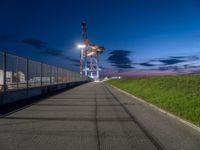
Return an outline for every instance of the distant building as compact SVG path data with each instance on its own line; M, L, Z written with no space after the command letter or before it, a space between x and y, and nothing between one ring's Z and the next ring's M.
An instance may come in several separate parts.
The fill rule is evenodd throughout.
M9 71L7 71L6 74L6 80L8 83L12 83L13 81L13 73ZM3 79L4 77L4 71L2 70L0 70L0 85L3 85L4 83Z
M21 83L25 83L27 82L26 77L24 73L20 71L18 73L10 71L7 71L6 74L6 82L9 87L7 88L13 88L9 86L12 86L13 83L14 85L18 83L20 84ZM30 79L29 80L29 84L33 84L41 82L41 78L42 80L42 82L50 83L51 82L53 84L59 82L57 81L56 80L56 78L52 76L53 77L33 77ZM4 80L4 71L2 70L0 70L0 92L3 88ZM61 77L60 79L58 78L57 80L60 80L61 82Z
M121 79L121 76L114 76L112 77L110 78L112 79Z
M18 72L17 75L17 81L20 82L26 82L25 78L25 74L22 72Z
M50 82L51 80L52 83L55 82L55 77L42 77L42 81L46 82ZM41 82L41 77L34 77L29 80L29 81L34 83L35 82Z
M2 70L0 70L0 90L3 90L4 80L4 71ZM6 74L6 79L7 83L12 83L13 82L12 73L12 72L7 71Z
M0 91L3 90L3 70L0 70Z
M14 72L8 71L6 73L6 83L9 83L7 84L12 83L14 82L13 73Z
M22 83L26 82L25 74L22 72L14 73L11 71L7 71L6 74L6 81L9 85L10 84L18 82L22 82ZM3 85L4 83L3 79L4 77L4 71L2 70L0 70L0 85Z

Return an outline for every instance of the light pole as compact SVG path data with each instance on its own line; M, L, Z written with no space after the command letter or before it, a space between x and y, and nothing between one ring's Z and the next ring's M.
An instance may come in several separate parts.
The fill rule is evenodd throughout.
M84 54L84 50L86 47L86 45L82 44L80 44L77 46L80 50L80 75L84 74L83 73L83 68Z

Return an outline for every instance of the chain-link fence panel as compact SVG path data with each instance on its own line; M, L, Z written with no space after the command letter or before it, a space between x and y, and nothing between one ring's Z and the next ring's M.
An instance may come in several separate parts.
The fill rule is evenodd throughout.
M28 82L27 77L27 59L21 57L17 57L17 75L16 73L17 79L17 87L18 89L21 88L19 89L23 88L27 88L27 80Z
M60 68L46 64L31 60L21 57L14 55L8 53L0 52L0 92L4 91L4 89L7 90L14 90L18 89L31 88L45 86L50 86L50 85L66 83L80 81L88 80L88 78L80 75L79 73L71 71L66 69ZM4 83L6 83L5 87ZM5 76L4 75L5 72ZM5 81L4 80L5 77Z
M58 82L58 72L57 67L53 66L52 67L52 72L51 70L52 74L51 76L52 80L52 84L57 84Z
M51 66L46 64L42 64L42 86L46 86L51 84Z
M4 88L4 71L3 68L4 70L3 64L4 66L4 56L3 52L0 52L0 92L2 92Z
M60 68L58 68L58 83L62 83L62 69Z
M33 87L37 87L41 86L41 65L43 65L39 62L33 61L34 60L29 60L28 63L28 71L29 69L28 74L29 78L28 79L28 84L29 88Z

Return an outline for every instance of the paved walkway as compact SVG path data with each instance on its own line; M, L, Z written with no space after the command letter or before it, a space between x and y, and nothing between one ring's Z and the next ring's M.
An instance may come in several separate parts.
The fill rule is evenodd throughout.
M0 120L0 149L3 150L136 150L146 150L163 149L176 150L180 149L185 150L200 150L200 133L193 129L184 125L178 121L169 117L166 115L143 104L103 83L88 83L45 99L26 108L11 114Z

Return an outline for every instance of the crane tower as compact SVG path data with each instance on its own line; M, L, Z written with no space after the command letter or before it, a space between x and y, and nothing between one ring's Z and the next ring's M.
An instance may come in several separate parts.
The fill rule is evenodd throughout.
M102 46L101 46L94 44L91 43L88 38L87 27L87 25L85 21L83 21L81 26L82 28L82 44L80 58L80 73L81 75L90 76L88 77L95 79L93 80L98 80L99 78L99 73L101 69L100 70L99 63L99 55L104 52L105 48Z

